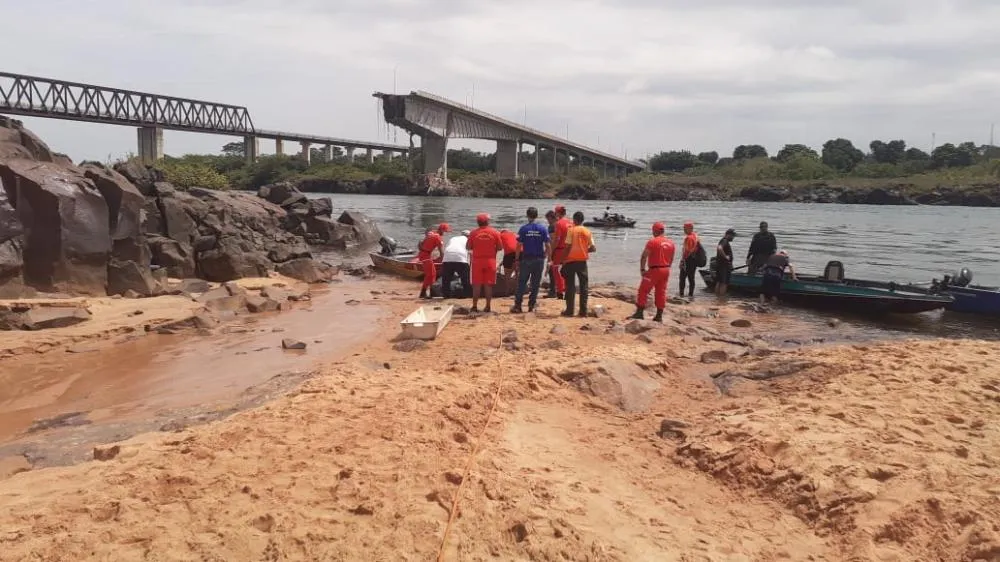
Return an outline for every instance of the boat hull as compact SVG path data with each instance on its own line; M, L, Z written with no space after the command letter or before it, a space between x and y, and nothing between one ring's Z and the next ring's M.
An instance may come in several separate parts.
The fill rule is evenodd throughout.
M421 263L417 262L409 261L413 256L386 256L376 253L370 253L369 255L374 267L381 271L412 279L422 279L424 275ZM437 273L440 275L440 268Z
M938 295L910 286L898 286L894 284L855 280L845 280L841 282L832 282L818 277L798 276L798 281L786 277L782 282L780 299L785 302L807 307L834 310L849 310L866 313L890 313L909 314L925 312L944 308L953 302L953 297ZM751 295L759 295L762 291L762 276L733 273L729 286L730 291ZM715 288L714 272L708 269L699 271L708 288Z
M991 316L1000 316L1000 289L991 287L983 287L972 286L968 287L949 287L942 293L952 296L954 301L945 308L950 311Z
M583 226L590 228L634 228L636 221L632 220L621 222L608 222L600 220L584 221Z

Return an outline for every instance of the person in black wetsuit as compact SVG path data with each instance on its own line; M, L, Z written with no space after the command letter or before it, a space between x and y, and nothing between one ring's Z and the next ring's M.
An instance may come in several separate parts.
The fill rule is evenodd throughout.
M762 292L760 296L760 302L763 304L769 302L776 301L780 295L781 285L786 268L789 272L792 280L798 280L794 268L790 262L787 252L783 250L768 257L761 269L763 277L762 282Z
M754 234L750 244L747 256L748 274L755 274L762 268L768 258L777 252L777 243L774 234L769 231L767 222L761 222L759 232Z
M731 243L737 235L734 229L731 228L726 231L725 235L720 241L717 247L716 266L716 294L723 297L726 293L733 268L733 252L731 247Z

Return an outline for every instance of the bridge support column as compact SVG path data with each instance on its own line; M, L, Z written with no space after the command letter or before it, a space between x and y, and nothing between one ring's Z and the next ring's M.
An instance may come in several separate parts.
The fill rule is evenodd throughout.
M163 129L156 127L141 127L137 129L138 143L138 151L140 159L144 165L151 165L163 158Z
M367 160L369 164L374 163L374 154L372 149L368 148L366 151Z
M283 145L283 140L279 138L275 140L275 154L279 156L284 154Z
M332 162L334 158L334 145L326 145L324 149L324 153L327 163Z
M244 136L244 150L246 161L249 165L257 162L259 155L259 139L254 136Z
M443 137L422 136L421 143L424 161L424 173L437 175L447 180L447 139Z
M559 173L558 160L558 152L557 148L553 145L553 152L552 161L553 165L552 169L552 173L555 174Z
M346 147L345 150L347 157L349 162L353 164L354 162L354 147Z
M307 165L311 165L311 154L310 143L306 142L300 142L301 149L300 154L302 158L306 163Z
M517 161L518 153L518 141L498 140L496 154L496 175L504 178L517 177L518 169Z

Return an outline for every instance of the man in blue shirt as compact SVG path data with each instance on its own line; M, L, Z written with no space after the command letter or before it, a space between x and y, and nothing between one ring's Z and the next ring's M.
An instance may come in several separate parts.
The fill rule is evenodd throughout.
M515 296L515 303L511 310L512 313L521 313L524 294L530 280L530 292L528 302L528 312L535 310L541 280L544 269L545 261L550 249L550 240L548 228L535 222L538 217L538 210L534 207L529 207L526 214L529 221L518 230L518 243L516 251L516 267L518 271L518 283Z

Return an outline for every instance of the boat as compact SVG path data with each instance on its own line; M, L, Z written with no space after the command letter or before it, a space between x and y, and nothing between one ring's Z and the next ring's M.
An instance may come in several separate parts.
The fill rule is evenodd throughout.
M415 258L415 254L408 254L388 256L373 252L372 251L369 255L375 269L413 279L422 279L424 274L422 266L420 262L410 261ZM437 272L440 276L440 267Z
M945 307L947 311L993 316L1000 316L1000 287L992 287L976 285L971 285L972 272L964 268L956 275L945 275L942 282L933 279L930 291L950 296L955 300Z
M593 217L591 221L587 221L583 223L583 226L591 228L632 228L635 226L636 220L625 217L602 219L604 218Z
M866 313L891 313L908 314L925 312L945 308L954 302L954 297L914 285L850 279L844 278L844 268L840 262L832 261L827 264L823 276L798 275L796 281L787 276L782 280L780 299L785 302L815 308L842 310L848 309ZM737 293L759 295L762 291L762 276L735 271L731 275L729 289ZM708 289L715 289L715 271L711 268L699 270Z
M408 339L434 340L451 320L454 306L450 305L424 305L419 307L413 312L401 321L402 337Z

